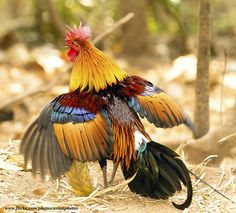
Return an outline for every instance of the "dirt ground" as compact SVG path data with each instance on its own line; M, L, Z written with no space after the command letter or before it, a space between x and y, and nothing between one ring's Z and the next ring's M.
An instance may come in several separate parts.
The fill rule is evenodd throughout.
M59 182L48 179L42 182L39 177L32 177L30 171L25 172L22 168L22 157L18 155L18 149L22 135L30 123L37 115L45 104L57 95L67 91L68 75L65 75L50 91L31 96L8 106L14 111L15 116L14 120L0 123L0 208L0 212L13 212L23 212L27 210L33 212L39 211L44 212L78 212L145 212L149 213L156 212L181 212L173 207L171 200L182 202L185 198L185 190L167 201L160 201L142 197L131 192L122 182L124 181L120 170L114 183L107 192L103 191L102 182L102 174L97 163L88 164L93 177L93 181L99 188L93 195L85 198L77 197L71 190L65 177ZM182 157L188 159L187 164L190 169L230 199L236 203L236 174L235 145L230 147L222 153L221 148L217 143L218 138L208 138L206 142L211 148L204 150L202 146L195 146L192 150L190 145L190 149L183 149L183 144L187 146L189 142L193 141L191 132L184 126L166 130L158 129L144 121L145 126L148 132L154 140L164 144L178 151ZM153 59L140 59L137 65L126 64L123 60L117 60L125 69L129 69L131 74L137 74L155 83L176 99L189 115L193 118L194 98L194 72L195 60L193 56L186 56L180 64L190 63L188 67L178 68L176 64L164 63L153 63ZM15 66L8 62L0 64L0 96L3 103L29 91L34 90L46 85L58 76L61 70L65 69L62 65L62 68L48 71L40 62L29 63L30 68L19 64ZM189 209L182 212L236 212L236 205L215 192L205 184L192 177L194 189L193 202ZM222 60L212 60L211 97L210 103L211 111L211 125L213 129L221 123L220 100L221 89L220 82L221 76ZM223 115L223 121L227 122L226 115L232 108L234 104L235 88L236 72L231 70L225 74L224 100L222 105ZM231 134L236 132L233 125L231 129ZM212 163L217 156L220 160ZM109 174L113 165L109 164ZM194 153L194 162L191 157ZM121 187L115 187L118 183ZM235 144L235 137L232 143ZM206 157L210 158L204 161ZM61 210L57 208L66 208Z
M130 213L137 212L145 212L149 213L160 212L182 212L179 210L175 209L171 203L172 200L181 203L185 198L185 191L178 194L169 200L165 201L158 200L142 197L133 193L126 187L109 191L99 196L94 195L93 197L85 198L78 197L65 185L66 181L65 177L58 183L49 179L43 182L41 181L39 177L33 178L30 172L18 171L12 171L0 170L0 177L1 192L0 203L0 207L4 207L6 212L15 212L15 208L18 210L24 210L28 209L32 212L35 210L53 212L64 212L64 210L59 210L60 208L65 209L65 212L124 212ZM192 205L186 210L183 212L236 212L236 205L233 205L232 202L221 196L204 184L192 177L194 189L194 193ZM232 173L228 171L223 171L217 168L201 167L196 171L198 175L201 169L202 178L232 200L236 200L235 189L236 183ZM98 179L98 185L101 191L103 190L102 185L101 172L97 163L91 163L90 168ZM121 171L119 171L114 183L110 188L123 182ZM112 164L109 164L109 173L111 173ZM196 167L188 165L190 169L196 169Z

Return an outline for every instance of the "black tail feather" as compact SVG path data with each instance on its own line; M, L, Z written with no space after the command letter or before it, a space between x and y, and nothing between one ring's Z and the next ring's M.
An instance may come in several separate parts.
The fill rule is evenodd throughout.
M140 155L138 160L132 159L129 169L128 169L123 165L122 169L125 179L132 177L137 171L137 173L133 180L129 184L130 190L136 193L153 198L160 199L167 199L171 196L173 196L175 192L182 190L181 183L186 186L187 190L187 198L183 204L177 204L172 202L175 207L182 210L189 207L191 203L192 199L192 185L190 177L188 170L183 162L180 158L177 153L166 147L160 144L153 142L149 142L144 152Z

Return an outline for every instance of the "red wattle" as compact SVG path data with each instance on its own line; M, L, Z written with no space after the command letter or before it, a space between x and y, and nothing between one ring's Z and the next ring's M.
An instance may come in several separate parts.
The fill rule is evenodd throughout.
M71 47L67 53L67 55L70 61L73 62L74 62L76 57L77 57L78 53L78 51Z

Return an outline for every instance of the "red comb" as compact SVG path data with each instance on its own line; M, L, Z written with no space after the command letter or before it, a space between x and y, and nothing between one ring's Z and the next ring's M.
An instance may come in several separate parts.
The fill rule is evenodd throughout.
M75 28L77 27L71 28L69 26L67 31L66 29L66 42L69 46L74 39L75 39L83 41L88 39L89 37L90 39L91 34L91 30L89 26L82 26L81 22L79 26L79 27Z

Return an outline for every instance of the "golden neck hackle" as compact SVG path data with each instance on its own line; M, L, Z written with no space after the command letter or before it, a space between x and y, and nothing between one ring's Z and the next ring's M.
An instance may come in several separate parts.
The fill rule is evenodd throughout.
M99 50L89 42L87 42L81 48L73 67L70 79L70 91L75 91L77 88L81 91L94 91L98 92L105 89L109 86L123 80L128 74L120 68L111 58Z

